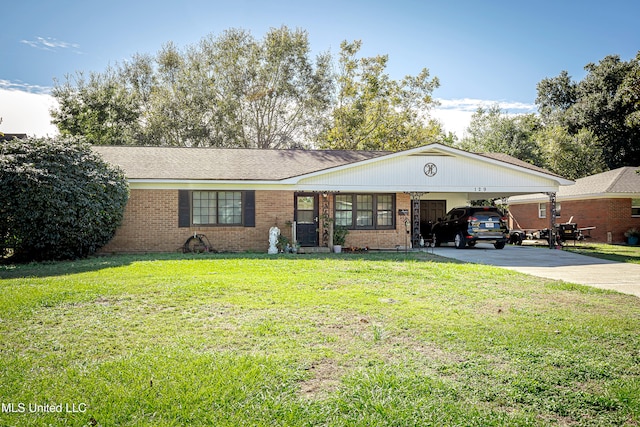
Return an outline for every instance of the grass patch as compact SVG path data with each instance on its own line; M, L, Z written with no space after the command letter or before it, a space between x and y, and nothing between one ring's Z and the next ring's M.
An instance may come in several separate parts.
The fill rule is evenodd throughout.
M564 249L581 254L603 259L621 262L640 264L640 246L619 245L599 244L590 244L578 244L575 246L567 245Z
M469 425L638 425L640 419L640 301L637 297L528 276L493 267L458 263L424 254L373 254L294 256L169 254L158 256L121 256L60 263L0 266L0 400L3 404L0 424L28 426L53 425L153 426L212 425L360 426ZM61 412L29 411L29 404L60 404L83 411Z

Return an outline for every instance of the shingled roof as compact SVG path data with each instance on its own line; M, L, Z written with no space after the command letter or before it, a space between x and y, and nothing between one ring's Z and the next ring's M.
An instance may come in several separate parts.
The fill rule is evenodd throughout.
M563 197L569 197L581 195L613 194L640 194L640 174L635 173L640 167L623 167L587 177L577 179L575 185L561 188L560 192Z
M136 146L94 146L93 150L109 162L120 166L129 180L162 180L275 182L387 156L391 157L404 154L385 151L343 150L309 150L295 149L285 150L263 149L234 149L179 147ZM544 174L550 177L564 178L508 155L496 153L469 153L462 150L437 144L433 144L408 150L404 153L435 153L444 152L483 157L491 160Z
M316 150L221 149L211 148L106 146L94 146L93 150L101 155L105 160L122 168L129 179L211 180L254 181L276 181L382 156L390 153L382 151Z
M568 186L561 186L557 194L558 199L583 199L606 196L615 197L625 197L636 198L640 196L640 174L636 173L640 167L622 167L616 169L582 178L577 179L574 185ZM548 196L541 194L514 196L509 198L509 202L525 202L537 200L548 199Z

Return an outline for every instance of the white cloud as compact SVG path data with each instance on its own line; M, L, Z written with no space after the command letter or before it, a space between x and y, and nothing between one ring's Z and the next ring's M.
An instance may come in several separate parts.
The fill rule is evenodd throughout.
M21 43L25 44L31 47L38 49L50 51L57 51L63 49L69 49L73 50L77 53L82 53L79 51L80 45L76 43L71 43L58 40L54 38L48 37L36 37L36 40L21 40Z
M56 105L56 100L50 95L43 90L46 88L17 84L10 84L6 81L0 80L0 116L3 120L0 124L0 131L7 133L25 133L29 136L43 137L46 136L54 136L58 134L58 130L51 122L51 118L49 110ZM25 90L35 88L39 89L37 92ZM15 88L20 86L22 89Z
M536 105L519 102L507 101L485 100L465 98L463 99L437 99L440 105L434 108L431 112L432 116L440 121L447 132L452 132L460 138L464 137L465 132L471 121L473 113L480 107L487 108L496 105L502 110L510 114L524 114L536 112Z
M52 88L43 86L29 84L18 81L19 82L13 82L6 80L0 79L0 89L13 90L24 91L24 92L44 94L49 94Z
M463 99L439 99L437 100L440 104L437 109L468 111L475 112L480 107L486 108L495 105L499 105L500 109L505 110L510 113L531 113L536 111L535 105L512 101L486 100L465 98Z
M442 125L445 131L454 133L459 139L463 138L467 127L469 126L473 112L462 109L443 109L438 107L431 111L431 116L439 121Z

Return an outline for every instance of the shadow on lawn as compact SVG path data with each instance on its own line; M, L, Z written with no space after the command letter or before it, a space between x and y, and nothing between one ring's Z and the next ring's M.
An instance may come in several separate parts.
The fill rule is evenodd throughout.
M21 264L0 264L0 279L60 276L70 274L74 274L127 265L138 260L128 256L111 256L107 257L92 257L87 259L63 261L34 262Z
M24 278L33 277L48 277L75 274L129 265L138 262L163 261L167 260L180 261L230 259L263 260L275 261L280 260L298 261L311 260L375 261L387 261L391 262L406 261L426 261L440 263L463 263L463 262L423 252L370 252L357 252L337 254L329 253L307 254L283 254L271 255L264 253L211 253L197 254L163 253L128 255L112 255L98 256L85 259L66 261L36 262L24 264L0 264L0 279Z

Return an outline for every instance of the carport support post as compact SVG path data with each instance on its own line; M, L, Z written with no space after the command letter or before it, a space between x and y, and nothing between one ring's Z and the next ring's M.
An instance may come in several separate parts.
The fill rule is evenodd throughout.
M549 197L550 207L550 224L549 239L549 243L550 249L554 249L557 245L556 226L556 192L552 192L548 193Z
M412 232L411 238L412 248L416 248L419 247L420 233L420 202L423 192L410 192L411 201L412 207Z

